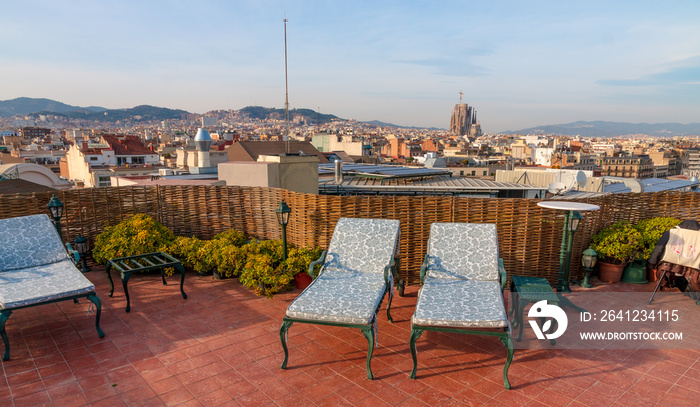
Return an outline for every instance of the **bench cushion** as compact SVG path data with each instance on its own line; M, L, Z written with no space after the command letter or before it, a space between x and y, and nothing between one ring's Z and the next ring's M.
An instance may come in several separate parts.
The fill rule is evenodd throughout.
M10 309L73 296L94 292L94 285L78 270L70 259L66 258L59 262L16 270L7 271L0 273L0 306L4 309Z
M2 272L58 262L68 258L67 252L50 219L44 214L27 216L0 220L0 242L2 246L0 252L0 271Z
M372 322L377 308L383 297L386 287L383 274L375 273L364 273L343 271L333 268L327 268L313 281L311 285L294 300L287 309L286 316L293 318L314 321L324 321L351 324L368 324Z
M431 278L450 279L462 279L492 281L498 281L499 276L498 265L498 244L495 224L457 223L432 223L428 245L428 263L427 276Z
M462 328L500 328L508 326L508 322L503 299L499 283L495 281L485 281L426 278L422 287L419 292L418 299L412 323L417 325Z

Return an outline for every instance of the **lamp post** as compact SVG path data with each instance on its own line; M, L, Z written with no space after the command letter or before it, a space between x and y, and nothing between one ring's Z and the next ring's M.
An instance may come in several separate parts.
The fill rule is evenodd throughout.
M276 210L276 214L278 221L282 228L283 252L283 261L287 261L287 244L286 227L289 220L289 216L291 212L291 208L290 208L283 199L280 204Z
M88 251L88 240L80 234L75 240L76 249L79 253L81 258L82 263L81 270L83 273L91 271L91 268L87 267L86 258Z
M590 275L594 267L597 262L597 253L591 246L583 252L582 261L582 266L586 272L583 280L580 285L581 287L586 288L591 288L592 286L589 281Z
M56 195L52 195L52 196L47 206L49 208L54 224L59 236L62 241L62 234L60 222L63 214L64 205L59 199Z

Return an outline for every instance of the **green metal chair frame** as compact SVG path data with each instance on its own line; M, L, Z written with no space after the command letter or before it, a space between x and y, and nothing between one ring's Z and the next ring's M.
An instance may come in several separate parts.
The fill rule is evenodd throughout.
M5 347L5 352L3 358L4 362L10 360L10 346L5 327L6 322L14 311L19 309L54 303L69 300L74 300L75 303L80 298L86 298L95 304L95 310L96 316L95 323L96 329L100 338L104 338L105 335L99 324L101 316L101 302L93 290L93 292L79 295L65 297L63 298L52 300L35 303L23 306L14 307L11 309L3 309L0 313L0 336L2 337Z
M417 371L417 360L416 343L418 339L424 331L432 331L453 333L477 335L488 336L497 336L507 349L507 357L503 372L503 377L505 389L512 389L508 377L508 370L514 354L514 345L511 336L510 327L508 326L502 329L495 328L491 330L479 329L480 330L435 326L416 325L412 323L410 341L410 346L413 363L413 367L409 377L415 380ZM501 293L503 293L507 279L506 271L503 265L503 260L499 258L499 277L501 288ZM426 254L420 273L421 284L423 284L426 275L428 264L429 254Z
M374 312L375 316L369 324L352 324L323 321L319 321L293 318L285 316L280 331L280 337L284 352L284 359L281 366L282 369L286 369L288 361L288 348L286 342L286 335L289 328L295 323L305 323L330 326L347 327L347 328L360 329L368 341L368 352L366 364L367 378L371 380L374 378L371 368L371 360L375 344L375 333L373 328L376 322L376 315L379 311L386 295L391 289L391 284L389 281L389 272L393 274L394 281L398 281L398 257L395 257L392 263L384 268L385 290ZM320 258L310 263L308 274L313 277L315 276L314 269L316 265L324 263L327 251L323 251ZM390 294L387 306L387 317L389 322L394 323L390 313L392 297Z

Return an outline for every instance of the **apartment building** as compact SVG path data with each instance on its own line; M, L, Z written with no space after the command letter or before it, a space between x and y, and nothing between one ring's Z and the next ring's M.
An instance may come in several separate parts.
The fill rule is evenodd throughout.
M642 156L614 157L604 157L602 161L602 168L601 175L604 176L621 177L641 179L654 177L654 164L652 160L649 156L644 155Z

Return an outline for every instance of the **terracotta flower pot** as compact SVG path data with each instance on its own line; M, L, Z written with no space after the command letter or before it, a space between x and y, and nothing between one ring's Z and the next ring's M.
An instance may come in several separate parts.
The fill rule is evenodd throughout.
M303 273L296 274L295 277L295 284L296 288L301 289L303 290L309 286L313 280L312 277L307 274L302 272Z
M601 262L599 264L599 280L611 283L615 283L620 281L626 264L613 264Z

